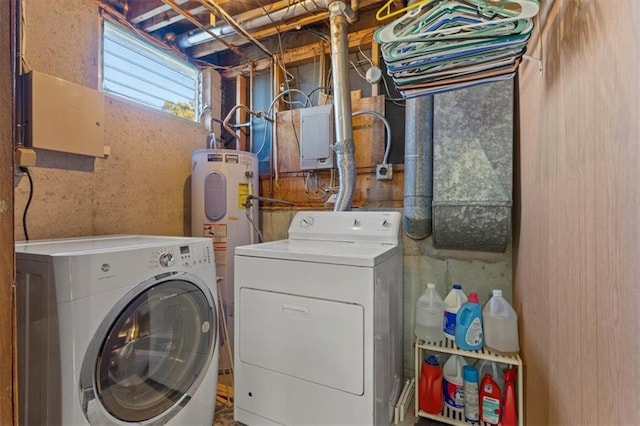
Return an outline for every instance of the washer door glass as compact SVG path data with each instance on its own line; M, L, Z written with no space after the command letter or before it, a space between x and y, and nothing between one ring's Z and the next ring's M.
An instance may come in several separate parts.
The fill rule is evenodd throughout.
M108 332L97 358L95 372L95 391L103 406L113 417L126 422L141 422L158 416L176 404L190 389L208 366L214 344L215 318L206 296L199 287L187 281L173 280L161 283L149 288L131 301L117 318Z

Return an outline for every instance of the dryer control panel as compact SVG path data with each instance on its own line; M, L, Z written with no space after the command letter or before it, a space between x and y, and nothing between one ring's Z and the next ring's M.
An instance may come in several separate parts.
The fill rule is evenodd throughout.
M296 214L289 228L289 239L319 240L326 241L343 241L397 244L401 243L400 236L401 213L384 211L348 211L338 212L316 211L304 211Z

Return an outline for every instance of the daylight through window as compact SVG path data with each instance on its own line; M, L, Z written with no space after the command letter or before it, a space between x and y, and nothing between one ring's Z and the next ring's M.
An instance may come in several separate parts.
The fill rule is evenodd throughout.
M195 66L112 23L105 20L103 36L103 62L102 87L105 92L116 94L156 109L196 121L199 107L199 71Z

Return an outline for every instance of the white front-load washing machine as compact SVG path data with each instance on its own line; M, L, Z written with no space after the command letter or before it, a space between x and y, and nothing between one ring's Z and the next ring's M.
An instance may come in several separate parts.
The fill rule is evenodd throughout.
M235 248L235 390L234 412L236 420L249 425L342 425L390 425L394 406L401 390L402 374L402 326L403 268L400 230L401 216L399 212L354 211L344 212L305 212L298 212L289 226L289 239Z
M200 238L121 235L72 239L47 240L16 243L18 348L19 370L19 423L26 425L176 425L210 426L213 421L218 368L217 284L213 250L210 238Z

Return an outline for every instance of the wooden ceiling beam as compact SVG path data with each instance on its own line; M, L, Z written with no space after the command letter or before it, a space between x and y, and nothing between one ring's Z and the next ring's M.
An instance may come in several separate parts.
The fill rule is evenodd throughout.
M152 0L148 1L135 1L129 3L129 9L127 13L127 20L133 24L138 24L145 21L162 14L163 13L171 10L171 8L160 0ZM176 5L182 5L190 0L175 0Z
M171 17L167 17L166 14L157 15L145 21L143 26L143 30L149 33L153 32L166 27L175 23L185 20L184 16L177 13L171 9ZM203 6L198 6L191 9L187 9L187 12L192 15L196 15L200 14L204 12L208 12L207 8Z
M308 61L317 56L330 53L330 45L326 43L320 43L316 42L314 43L287 50L279 56L281 62L286 65L292 65ZM221 73L222 78L234 78L239 75L248 75L253 64L254 72L265 70L271 66L272 61L269 59L264 59L241 65L226 70ZM371 44L373 40L372 37L375 28L369 28L348 34L348 44L350 49L356 49L359 45L364 46ZM320 46L323 46L322 50Z
M309 14L294 21L289 22L277 23L265 29L258 30L251 32L252 36L258 40L286 31L328 19L329 13L324 11L313 14ZM194 46L186 51L187 55L194 58L201 58L227 49L220 41L213 40ZM234 20L240 24L265 14L265 10L259 8L234 16ZM249 43L245 38L231 35L223 38L229 43L238 46ZM287 6L289 0L277 2L265 7L268 12L275 11ZM360 0L360 10L368 8L376 4L380 3L380 0Z

